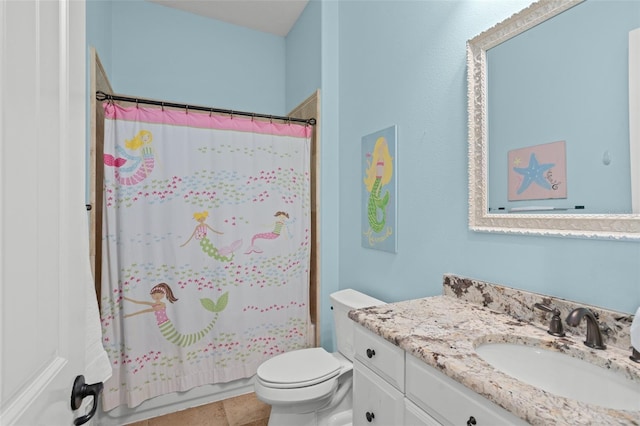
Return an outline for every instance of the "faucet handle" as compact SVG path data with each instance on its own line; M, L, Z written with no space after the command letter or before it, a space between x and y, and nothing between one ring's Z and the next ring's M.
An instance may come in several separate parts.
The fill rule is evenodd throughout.
M564 337L565 334L560 316L560 312L559 309L551 306L540 304L542 303L536 303L533 307L553 314L549 325L548 334L559 337Z

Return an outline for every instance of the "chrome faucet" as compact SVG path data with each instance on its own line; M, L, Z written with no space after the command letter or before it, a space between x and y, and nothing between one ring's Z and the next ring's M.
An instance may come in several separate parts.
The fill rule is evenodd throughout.
M568 325L574 327L578 326L582 318L586 317L587 327L586 339L583 343L587 346L596 349L606 349L606 346L603 342L601 331L597 320L593 312L586 308L576 308L569 314L565 320Z

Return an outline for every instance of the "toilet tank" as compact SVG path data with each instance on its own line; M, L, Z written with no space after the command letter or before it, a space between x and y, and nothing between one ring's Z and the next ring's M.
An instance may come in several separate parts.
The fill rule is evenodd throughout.
M355 353L354 350L354 332L356 323L348 317L348 312L352 310L357 309L385 304L384 302L352 289L346 289L330 294L333 312L337 346L337 351L350 360L353 361Z

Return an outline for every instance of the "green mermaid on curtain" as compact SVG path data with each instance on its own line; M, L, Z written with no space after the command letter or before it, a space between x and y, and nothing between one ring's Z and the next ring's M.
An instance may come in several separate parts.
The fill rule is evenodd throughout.
M217 321L219 312L223 311L227 305L228 301L228 292L226 292L215 302L208 298L199 299L202 305L208 311L215 313L214 317L204 329L196 333L184 334L178 332L173 324L166 315L166 304L162 301L165 297L171 304L178 300L174 295L169 285L165 283L159 283L152 288L150 292L153 302L135 300L124 296L125 300L138 304L148 305L152 307L140 311L125 315L124 318L151 312L155 314L157 324L162 334L168 341L184 348L196 343L212 330Z
M213 245L213 244L207 236L208 230L220 235L224 234L223 233L214 229L209 225L205 223L208 216L208 211L194 213L193 217L198 223L198 224L187 241L180 246L181 247L185 246L194 238L199 241L202 251L209 256L217 260L225 262L229 262L234 258L234 253L242 244L242 239L235 241L228 246L219 249Z
M393 172L392 158L390 154L387 142L383 136L376 140L371 160L368 166L364 180L365 185L369 194L367 209L368 222L371 230L377 233L381 232L386 226L387 208L390 198L390 194L388 190L381 197L382 188L391 180Z

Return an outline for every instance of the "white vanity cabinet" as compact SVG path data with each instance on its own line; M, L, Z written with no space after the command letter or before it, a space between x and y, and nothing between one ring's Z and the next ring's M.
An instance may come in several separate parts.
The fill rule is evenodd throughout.
M435 420L444 425L469 425L486 426L509 425L527 425L528 423L430 366L423 361L409 354L406 354L406 398L431 415Z
M354 340L355 354L353 382L353 425L402 425L404 408L404 384L405 352L398 347L360 326L356 326Z
M408 399L405 399L404 425L417 426L441 426L441 424L423 410L413 403Z
M404 404L404 394L384 380L361 363L357 359L354 363L353 388L353 425L399 425L404 424L403 418Z
M355 331L355 352L353 390L353 425L390 426L409 425L413 426L462 425L493 426L502 425L527 425L526 422L438 371L424 362L358 324Z

